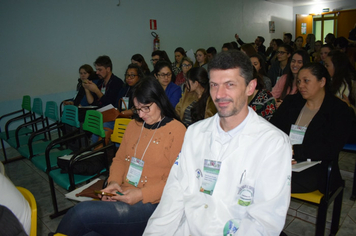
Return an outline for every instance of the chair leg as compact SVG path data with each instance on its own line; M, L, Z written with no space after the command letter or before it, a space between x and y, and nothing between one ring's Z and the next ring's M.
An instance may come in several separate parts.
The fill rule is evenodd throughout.
M354 174L353 183L352 194L350 198L350 200L355 201L356 199L356 162L355 165Z
M315 235L317 236L324 235L325 231L326 223L326 218L328 205L327 203L322 200L324 199L322 199L319 205L318 210L316 222L316 228Z
M2 163L6 164L8 162L6 153L4 145L4 143L3 139L1 139L1 143L4 156L5 161Z
M332 217L331 227L330 234L332 235L336 235L337 231L338 232L340 220L342 204L343 197L343 193L344 189L342 189L342 190L335 199L334 202Z

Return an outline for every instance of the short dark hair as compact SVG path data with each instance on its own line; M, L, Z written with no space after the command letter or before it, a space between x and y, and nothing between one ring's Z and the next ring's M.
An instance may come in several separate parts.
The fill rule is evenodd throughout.
M175 83L176 76L175 75L173 72L172 65L171 63L164 60L160 60L155 64L154 69L154 71L153 71L156 76L162 68L167 67L169 68L172 74L171 81L171 82Z
M153 51L151 55L152 57L158 55L160 58L160 60L164 60L170 63L171 63L171 62L167 54L164 50L155 50L157 51Z
M208 53L213 55L214 57L217 53L217 51L215 47L210 47L205 51Z
M260 36L257 36L257 38L261 41L262 45L265 41L264 37Z
M240 76L244 78L247 86L252 79L253 81L253 66L249 57L245 54L244 53L237 50L228 50L230 51L221 52L216 55L210 62L208 65L208 68L209 74L211 70L222 70L235 69L239 68L240 70Z
M290 33L285 33L284 35L290 39L291 41L292 39L292 34Z
M224 43L222 47L223 48L227 48L229 50L234 49L233 45L230 43Z
M349 43L347 39L344 37L339 37L337 38L336 38L334 42L333 43L333 44L335 48L339 47L340 49L345 48L349 47L348 46L348 42Z
M104 56L99 56L94 63L94 67L95 65L99 66L102 66L106 68L108 68L109 67L112 72L112 68L113 70L112 62L109 56L103 55Z
M137 83L133 92L133 99L136 98L139 103L146 104L154 103L160 108L162 117L166 117L173 118L180 121L180 119L172 105L169 100L163 88L155 78L151 76L143 78ZM134 119L139 122L144 122L138 115L134 115Z

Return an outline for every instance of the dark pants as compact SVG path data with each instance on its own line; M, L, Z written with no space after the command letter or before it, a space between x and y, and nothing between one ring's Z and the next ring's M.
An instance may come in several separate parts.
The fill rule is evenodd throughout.
M83 202L78 204L66 213L59 225L56 232L71 236L74 235L84 235L88 236L103 235L119 235L123 236L128 235L133 236L138 235L142 235L148 221L148 220L156 208L157 204L143 203L139 202L134 205L129 205L122 202L89 201L87 202Z
M2 205L0 205L0 235L3 236L27 236L27 235L22 225L19 221L17 217L13 214L13 212L6 207Z

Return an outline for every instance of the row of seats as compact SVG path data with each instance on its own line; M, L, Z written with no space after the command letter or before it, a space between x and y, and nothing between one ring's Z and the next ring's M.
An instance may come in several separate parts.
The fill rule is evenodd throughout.
M27 158L40 170L48 174L54 212L50 217L54 218L66 212L68 210L59 211L56 198L54 183L69 191L74 190L78 184L89 181L99 175L108 171L113 151L117 149L114 144L105 145L105 132L103 126L103 117L101 113L95 110L90 110L86 111L84 123L81 124L78 119L78 107L70 105L64 106L61 117L58 116L58 107L56 103L52 101L47 101L45 113L42 110L42 100L38 98L34 99L32 108L31 105L31 97L27 95L23 97L22 106L20 110L1 116L0 120L11 117L5 124L5 130L0 133L0 137L5 159L4 163L15 161L7 159L4 142L6 142L20 153L22 158ZM103 164L103 168L90 175L77 174L74 172L76 164L83 160L87 160L94 156L99 157ZM127 125L130 119L118 119L112 137L112 141L120 143ZM57 165L57 158L66 155L70 155L67 169L68 173L64 173ZM95 143L90 144L90 134L98 135L101 139ZM10 126L19 121L23 122L14 129L10 131Z

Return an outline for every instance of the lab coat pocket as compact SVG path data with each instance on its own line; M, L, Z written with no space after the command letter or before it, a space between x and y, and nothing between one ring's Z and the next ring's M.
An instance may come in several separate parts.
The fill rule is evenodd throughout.
M235 204L234 211L234 215L235 215L237 219L242 219L246 217L247 212L247 208L254 203L254 184L255 186L254 180L247 178L245 178L237 188L236 193L235 201L234 206Z

